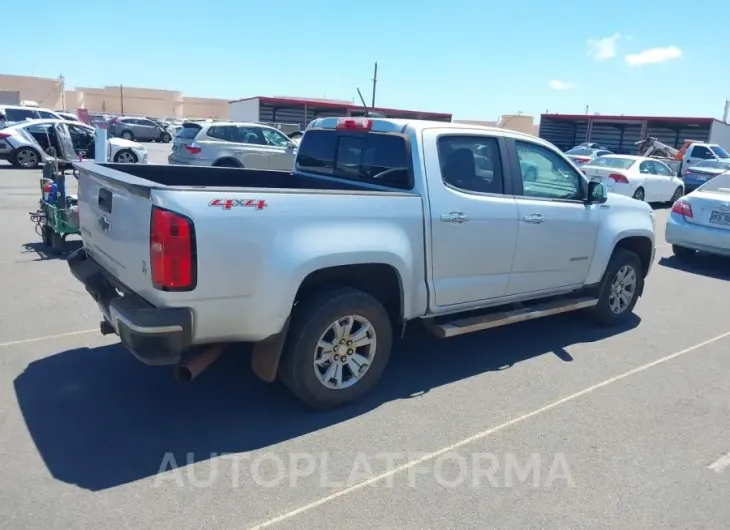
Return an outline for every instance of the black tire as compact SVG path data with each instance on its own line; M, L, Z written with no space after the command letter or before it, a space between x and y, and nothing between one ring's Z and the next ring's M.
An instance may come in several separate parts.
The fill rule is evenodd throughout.
M54 254L62 254L65 250L65 243L62 235L52 231L51 238L51 246Z
M42 164L42 156L35 149L28 147L24 147L17 150L13 155L13 165L23 169L36 169Z
M133 141L135 140L134 134L130 131L126 130L122 132L120 136L121 138L126 140Z
M645 192L643 188L644 187L640 187L634 192L633 197L635 199L643 202L645 199Z
M669 202L672 205L684 195L684 192L683 187L679 186L675 191L672 197Z
M132 151L128 149L123 149L116 153L114 157L114 163L138 163L139 160L136 154ZM121 161L122 155L127 155L127 154L131 155L133 161L127 162Z
M367 293L348 287L343 287L325 290L314 294L295 305L292 312L291 320L279 367L279 377L286 387L295 395L309 406L318 409L330 409L354 401L370 391L376 386L388 362L392 345L392 329L390 317L379 301ZM376 341L375 351L369 368L358 382L344 389L332 389L325 387L315 374L314 362L318 344L323 334L336 322L350 315L366 318L374 329Z
M639 297L639 294L643 291L644 277L642 264L637 254L628 250L619 248L615 250L609 262L598 292L598 304L591 309L588 313L593 320L602 326L614 326L622 324L629 318ZM612 285L617 275L624 267L632 268L636 278L631 300L623 310L618 313L613 311L610 306L610 301L612 297Z
M695 250L675 245L672 245L672 251L676 258L681 261L685 262L691 260L695 256L696 252Z
M51 228L47 225L43 225L41 229L42 241L44 245L49 247L52 246L52 236L53 232Z
M172 139L170 134L166 132L162 134L160 138L160 141L164 143L169 143L171 140Z

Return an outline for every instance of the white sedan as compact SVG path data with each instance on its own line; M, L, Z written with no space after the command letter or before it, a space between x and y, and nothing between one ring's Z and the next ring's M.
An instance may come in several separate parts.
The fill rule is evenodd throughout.
M94 128L82 123L61 120L48 119L44 120L34 120L16 124L0 130L0 158L9 161L16 167L28 169L37 168L45 162L54 159L48 154L51 147L58 153L62 152L56 130L56 124L64 124L68 130L76 155L93 157L94 141ZM110 162L123 163L146 163L148 154L144 146L135 142L118 138L109 138L108 143L108 154Z
M592 180L597 180L605 184L609 192L625 195L641 201L652 202L674 202L684 194L684 183L667 165L656 159L638 156L622 155L605 155L592 160L581 168L584 174Z
M672 245L674 254L680 259L689 259L698 251L724 256L730 256L730 171L716 176L688 195L675 202L666 224L665 240Z

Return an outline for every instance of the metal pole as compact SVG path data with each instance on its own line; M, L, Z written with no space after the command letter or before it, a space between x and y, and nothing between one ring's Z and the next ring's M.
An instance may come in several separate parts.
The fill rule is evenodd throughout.
M123 87L120 83L120 100L121 114L124 115L124 100Z
M374 76L372 80L373 81L372 96L372 103L371 108L373 109L375 108L376 96L377 74L378 66L377 62L375 62L374 69Z
M107 127L106 123L102 121L97 123L95 129L95 147L94 158L97 163L107 163Z

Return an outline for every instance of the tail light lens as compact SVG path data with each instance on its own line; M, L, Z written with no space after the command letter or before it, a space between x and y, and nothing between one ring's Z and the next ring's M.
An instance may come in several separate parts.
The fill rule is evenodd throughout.
M628 184L628 180L625 175L616 173L612 174L608 176L617 183L621 183Z
M119 123L119 118L117 117L115 117L111 123L115 125Z
M691 205L685 199L680 199L675 202L672 207L672 213L676 213L683 216L687 218L693 218L693 213Z
M187 151L191 154L198 154L201 152L201 148L198 144L194 143L190 143L192 144L187 144L184 146Z
M12 134L6 133L4 133L0 132L0 139L5 139L10 137L11 135Z
M152 282L155 288L165 291L188 291L195 288L196 276L195 235L192 220L180 214L153 206L151 215L150 238L150 266Z
M346 130L369 131L372 129L372 120L368 119L352 118L342 118L337 120L336 126L336 130Z

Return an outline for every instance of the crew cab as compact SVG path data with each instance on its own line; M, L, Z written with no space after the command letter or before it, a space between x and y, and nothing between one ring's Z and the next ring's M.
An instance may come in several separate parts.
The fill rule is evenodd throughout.
M446 338L567 311L583 310L604 326L623 323L633 311L653 262L655 233L651 206L633 199L608 193L602 182L590 182L571 161L547 141L513 131L460 124L368 118L323 118L312 121L302 138L293 171L167 166L79 163L79 217L84 247L67 259L72 273L82 282L102 310L101 333L116 333L135 357L149 365L173 365L180 379L190 380L213 361L223 343L252 343L252 368L265 381L281 380L296 396L315 408L329 408L354 400L373 388L386 366L394 339L402 335L408 322L421 321L438 337Z

